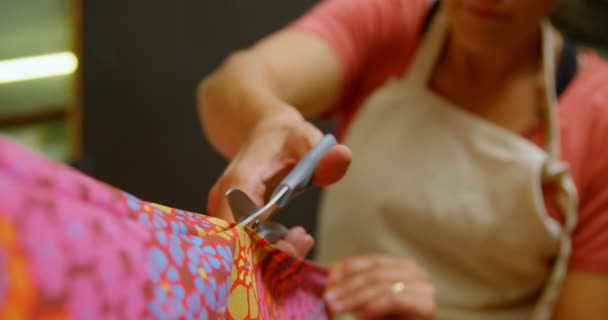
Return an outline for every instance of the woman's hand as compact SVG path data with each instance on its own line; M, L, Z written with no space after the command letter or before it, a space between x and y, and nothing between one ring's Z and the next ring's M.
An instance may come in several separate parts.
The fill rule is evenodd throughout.
M345 260L331 268L329 280L329 289L324 296L332 313L336 315L348 313L354 313L361 319L433 319L435 312L435 289L425 271L411 261L384 255L368 255Z
M247 194L260 208L277 185L287 174L290 170L322 137L322 132L317 128L299 116L290 115L271 117L257 124L228 166L209 193L207 210L210 215L230 221L235 221L229 207L225 194L229 188L238 188ZM343 176L351 160L351 152L345 145L337 145L330 149L319 163L312 179L313 183L322 186L334 183Z
M268 119L257 125L246 142L242 146L239 151L210 191L208 199L208 214L230 221L235 221L229 206L225 194L229 188L237 188L242 190L255 202L258 207L262 206L274 189L293 167L322 137L321 131L300 117L286 116L282 117L278 116L272 119ZM312 182L321 186L331 184L337 181L343 176L351 161L351 152L345 145L338 145L330 149L325 156L321 159L313 176ZM289 253L302 258L306 256L314 244L314 239L301 227L294 227L289 230L284 238L276 243L278 248Z
M274 244L281 250L300 258L305 258L312 248L314 244L314 238L309 234L306 231L303 227L299 226L288 229L289 230L283 239Z

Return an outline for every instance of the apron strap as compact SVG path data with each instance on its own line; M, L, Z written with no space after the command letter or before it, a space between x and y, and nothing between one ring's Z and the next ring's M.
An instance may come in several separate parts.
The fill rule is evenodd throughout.
M436 62L442 52L441 48L443 45L449 29L445 10L438 9L430 23L427 33L422 39L417 50L415 52L412 61L417 61L418 63L412 64L409 69L405 74L403 80L406 85L425 88L430 80Z
M578 205L578 197L576 187L569 173L569 168L561 159L559 118L557 104L557 95L555 85L555 61L553 37L553 31L550 22L545 21L542 26L542 43L543 67L545 91L545 101L544 105L546 117L545 149L549 157L542 169L542 182L556 185L556 199L558 206L564 217L564 224L560 231L560 238L559 249L553 269L548 279L545 287L532 315L532 319L539 320L550 320L561 291L561 287L566 276L571 252L571 235L576 225Z
M568 172L568 167L562 162L549 160L544 167L543 172L543 181L553 183L556 187L556 200L559 208L564 216L564 224L560 231L560 237L559 250L554 265L553 269L548 279L545 287L533 313L532 319L539 320L550 320L561 292L561 287L568 271L568 264L571 253L571 235L575 228L577 220L578 197L575 184Z
M546 21L542 23L542 61L545 93L543 106L546 117L546 130L545 149L551 159L558 161L560 158L560 134L558 116L558 110L557 106L558 102L555 84L556 75L555 70L556 65L555 61L553 31L550 22Z

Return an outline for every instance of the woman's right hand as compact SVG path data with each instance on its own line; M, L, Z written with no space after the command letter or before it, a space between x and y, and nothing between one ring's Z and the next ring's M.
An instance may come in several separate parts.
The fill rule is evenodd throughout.
M259 206L263 205L267 198L282 179L286 176L289 171L323 136L320 130L300 116L294 116L291 112L265 119L256 125L245 142L212 188L209 194L207 208L210 215L234 222L225 194L228 189L233 188L241 189ZM313 183L320 186L328 185L336 182L344 175L351 161L351 154L350 149L343 145L336 145L321 159L313 176Z
M207 211L211 215L228 220L234 220L225 198L225 192L232 187L241 189L259 205L263 203L265 194L271 193L290 168L300 160L322 137L322 132L303 118L313 117L330 111L331 106L337 106L342 92L342 66L334 50L324 41L311 33L293 28L286 28L267 37L247 49L239 50L229 55L220 67L202 80L197 90L197 103L202 126L209 142L219 153L231 160L228 166L211 190L208 200ZM319 163L312 182L317 185L322 186L334 183L343 176L351 160L351 151L342 144L332 148Z

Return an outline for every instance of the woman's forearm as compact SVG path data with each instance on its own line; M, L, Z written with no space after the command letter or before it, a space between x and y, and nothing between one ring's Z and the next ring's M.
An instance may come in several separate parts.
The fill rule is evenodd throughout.
M199 113L204 131L210 143L224 156L231 159L250 135L253 129L262 122L276 119L285 122L302 120L301 114L280 97L281 93L269 67L265 63L263 58L259 57L253 51L240 51L231 55L220 68L202 81L199 87L197 96Z
M336 103L342 86L342 69L335 52L319 38L309 33L291 29L286 29L268 37L246 50L239 51L230 55L220 68L202 81L198 91L198 100L199 112L204 130L210 143L225 156L231 159L256 127L264 121L279 120L274 124L287 125L300 121L304 117L313 117L325 112Z

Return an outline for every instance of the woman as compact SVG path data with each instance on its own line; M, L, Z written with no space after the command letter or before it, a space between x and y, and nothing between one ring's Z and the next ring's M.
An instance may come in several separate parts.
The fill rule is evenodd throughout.
M228 219L230 214L222 195L231 186L242 188L260 203L278 176L321 138L321 132L304 119L327 115L339 120L338 134L344 144L334 147L321 163L313 179L322 186L336 183L324 193L320 214L319 261L333 265L332 284L325 297L334 314L355 314L363 318L392 316L411 319L607 319L608 312L608 235L603 231L608 225L608 154L603 145L608 134L608 67L592 50L577 51L546 21L558 3L554 0L443 0L440 5L426 0L326 0L290 26L233 55L200 85L199 101L204 129L211 143L231 162L210 193L208 212ZM303 255L313 243L309 235L297 228L279 246Z

